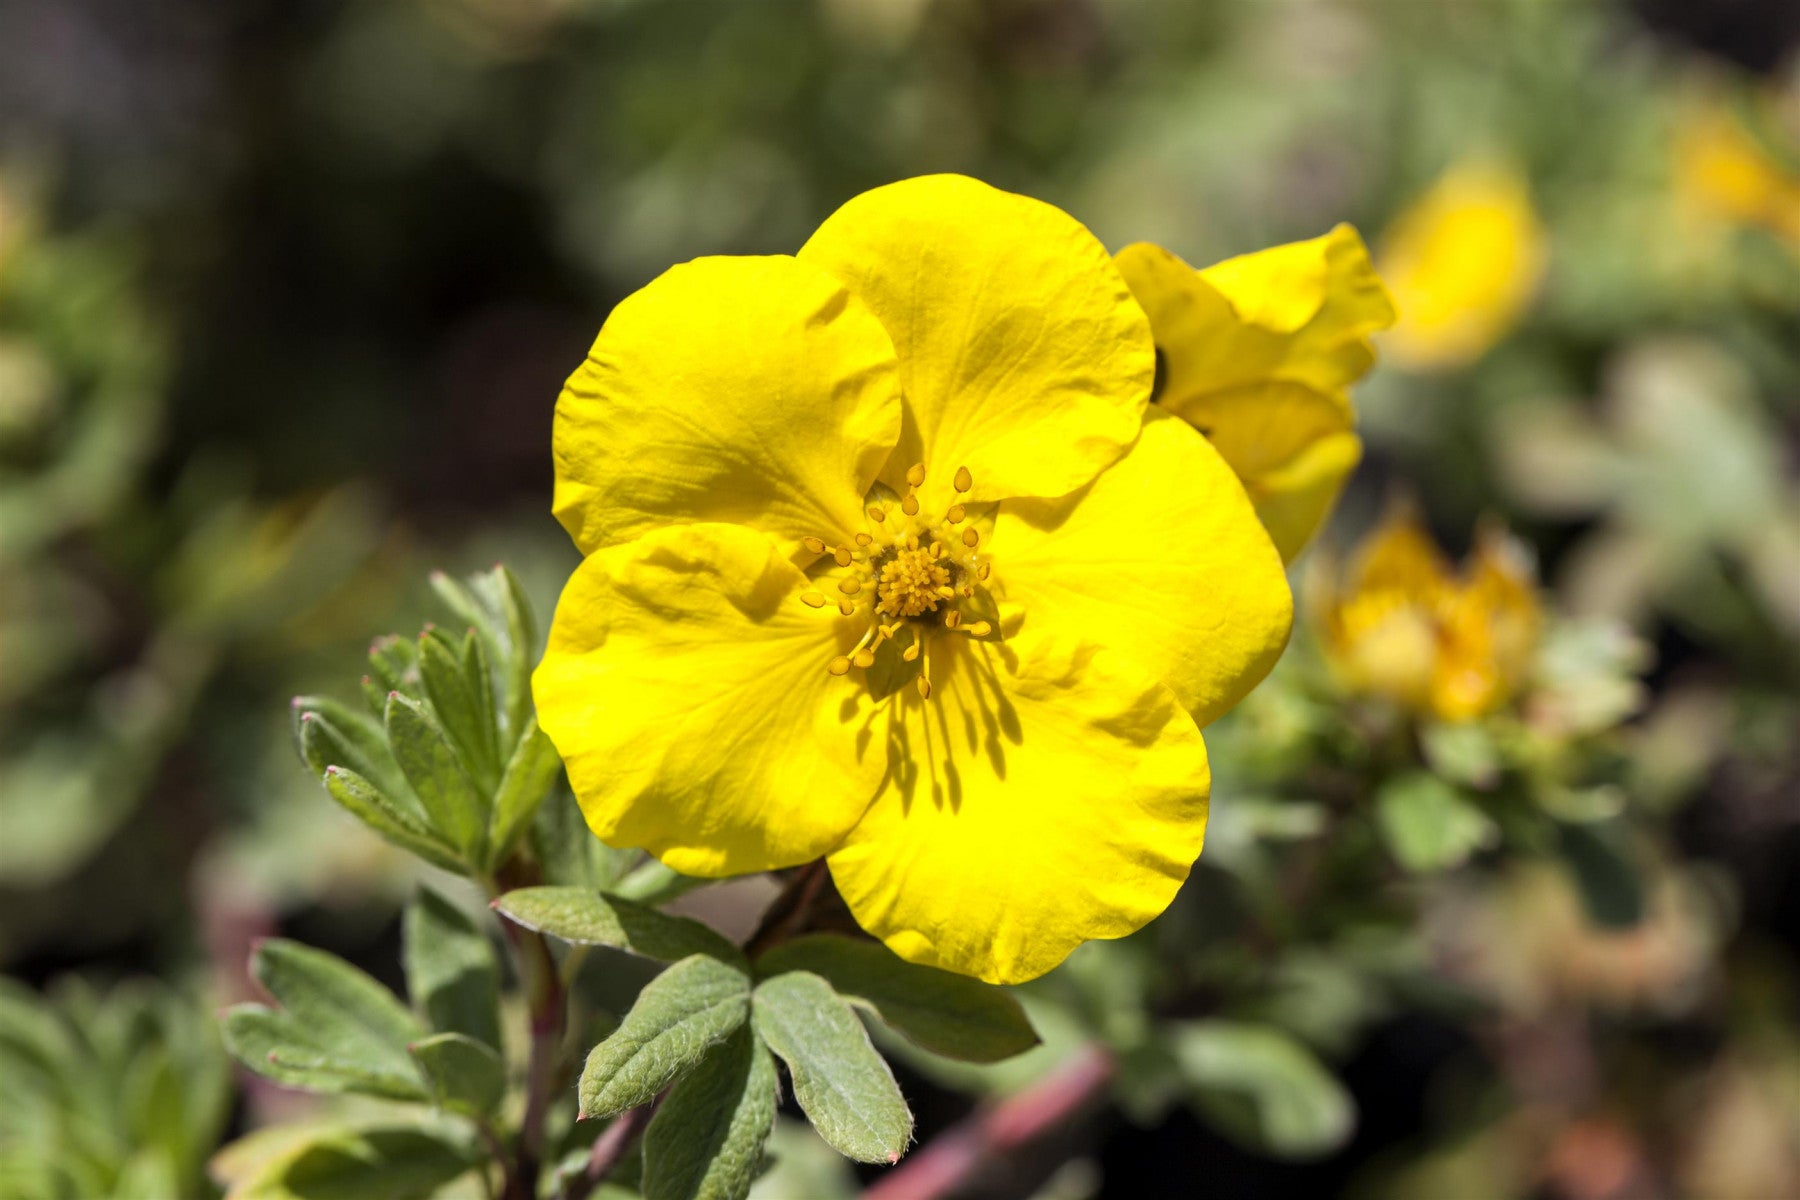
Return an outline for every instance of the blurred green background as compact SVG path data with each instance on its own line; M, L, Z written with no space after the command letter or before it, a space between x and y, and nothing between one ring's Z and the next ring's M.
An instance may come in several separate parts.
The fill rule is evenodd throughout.
M1638 836L1701 902L1602 946L1550 866L1491 888L1446 888L1424 911L1461 935L1432 971L1461 1001L1407 1000L1361 1022L1334 1055L1361 1117L1340 1147L1295 1163L1179 1112L1089 1130L1081 1171L1054 1176L1055 1195L1258 1195L1772 1196L1800 1191L1800 989L1800 8L1785 0L1722 2L1168 0L251 0L11 0L0 7L0 969L0 1039L62 1019L69 1094L53 1102L0 1080L0 1151L77 1126L96 1188L181 1189L225 1130L259 1123L279 1100L196 1088L154 1129L139 1119L175 1076L225 1079L205 1014L243 993L248 940L277 930L334 948L392 979L398 905L412 882L403 859L324 804L288 746L286 698L353 681L369 637L428 617L425 571L512 564L546 616L575 555L548 514L552 403L612 304L671 264L702 254L791 252L835 206L862 189L921 172L959 171L1063 205L1110 246L1157 240L1197 265L1355 222L1382 259L1401 254L1392 223L1459 165L1498 164L1524 189L1537 270L1482 344L1448 362L1391 355L1358 392L1369 451L1325 542L1353 540L1396 488L1417 496L1441 541L1460 554L1484 513L1500 516L1536 548L1551 607L1629 629L1646 686L1624 740ZM968 1105L916 1078L925 1137ZM1230 811L1234 737L1222 737L1216 815ZM90 1084L143 1077L123 1100Z

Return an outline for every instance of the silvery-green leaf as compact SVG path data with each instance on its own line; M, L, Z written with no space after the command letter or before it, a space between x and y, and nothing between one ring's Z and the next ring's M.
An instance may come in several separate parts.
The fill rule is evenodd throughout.
M879 943L829 935L810 935L779 945L756 961L757 975L768 977L791 971L809 971L824 978L840 996L873 1010L881 1020L924 1049L965 1061L995 1062L1033 1048L1039 1040L1016 1000L1002 989L965 976L906 962Z
M653 1118L644 1138L643 1194L646 1200L742 1200L756 1177L776 1114L778 1081L772 1056L748 1028L742 1027L714 1048L676 1086Z
M419 638L420 670L427 700L477 789L489 793L498 783L500 769L497 731L493 725L491 688L486 678L471 678L457 648L441 631L433 629Z
M1436 872L1462 864L1472 852L1497 838L1498 830L1486 815L1453 786L1429 772L1416 771L1390 779L1380 789L1375 799L1377 826L1393 857L1406 869L1416 872Z
M709 955L740 965L741 955L732 943L702 923L686 918L667 914L641 904L581 887L535 887L508 892L493 903L495 908L519 925L572 943L609 946L660 961L673 962L695 954Z
M467 873L467 868L454 848L370 782L353 772L337 768L328 768L323 779L327 792L337 803L388 841L419 856L432 864L456 873Z
M486 842L487 804L463 766L444 728L424 705L398 692L388 698L386 725L391 751L434 827L475 862L481 860Z
M521 734L501 777L491 816L490 847L491 860L496 864L503 860L529 826L539 807L560 776L562 764L554 746L538 726L534 717L527 716Z
M787 1065L797 1101L822 1137L842 1154L861 1162L890 1163L897 1161L911 1138L913 1117L884 1058L872 1047L866 1030L848 1003L821 977L805 971L792 971L764 980L754 991L752 1012L755 1031Z
M492 944L463 911L429 888L422 888L406 909L403 924L403 955L408 991L436 1031L462 1033L497 1050L501 1044L498 1012L500 971Z
M708 955L694 955L673 965L645 987L617 1030L591 1051L579 1083L580 1113L585 1118L606 1117L646 1103L700 1061L706 1051L744 1024L750 1008L750 980L742 971Z
M488 1045L458 1033L442 1033L414 1043L408 1048L430 1088L434 1103L446 1110L476 1117L486 1116L498 1106L505 1093L505 1066L498 1052Z

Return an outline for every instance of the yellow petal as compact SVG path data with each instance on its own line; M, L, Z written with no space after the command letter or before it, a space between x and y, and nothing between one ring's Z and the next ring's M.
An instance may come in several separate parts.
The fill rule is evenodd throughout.
M1292 562L1329 514L1344 484L1362 458L1362 441L1352 433L1338 433L1317 439L1282 466L1256 479L1250 491L1258 516L1285 562Z
M830 275L793 257L706 257L671 269L616 307L558 401L554 437L556 514L585 554L628 540L649 529L692 521L750 525L781 538L790 551L806 535L837 541L861 527L861 501L898 438L900 411L892 347L876 319Z
M863 812L884 771L882 747L871 743L864 691L828 674L827 663L853 646L859 628L830 609L813 610L798 599L810 585L773 538L745 527L705 524L662 529L587 557L567 584L556 612L546 653L532 680L540 723L560 751L589 826L610 845L644 847L682 873L717 877L809 862L835 845Z
M1053 968L1084 940L1122 937L1146 924L1168 906L1202 848L1210 785L1205 749L1199 731L1171 692L1113 652L1027 636L1003 644L983 645L948 636L931 643L933 695L927 703L906 692L890 729L895 765L888 784L828 864L838 888L861 925L909 960L1005 984L1029 980Z
M1291 595L1280 558L1239 483L1213 446L1179 419L1153 411L1129 454L1082 491L1058 500L1012 500L999 506L992 543L996 585L1004 602L1009 636L1017 629L1099 644L1120 652L1171 689L1202 727L1235 704L1268 673L1285 645L1292 619Z
M1548 255L1547 236L1534 210L1526 180L1512 168L1492 163L1469 163L1453 167L1424 195L1401 213L1383 236L1379 257L1381 272L1394 294L1401 319L1383 343L1395 361L1418 370L1454 368L1477 360L1517 325L1530 303L1545 270Z
M1492 525L1481 529L1462 584L1448 593L1441 612L1437 667L1431 684L1431 710L1445 720L1466 720L1494 709L1511 697L1530 670L1538 636L1539 614L1533 570L1522 546Z
M887 329L898 354L906 411L901 443L883 479L902 492L909 464L927 465L927 504L947 503L952 473L966 466L973 477L972 500L1063 495L1087 482L1124 452L1135 436L1154 376L1154 353L1146 320L1102 247L1084 227L1057 208L959 176L941 175L907 180L856 196L828 219L800 251L800 258L832 271L866 302Z
M1427 709L1439 667L1439 613L1455 582L1444 558L1422 525L1415 507L1408 503L1393 504L1379 527L1363 542L1346 577L1328 591L1320 604L1325 649L1335 671L1348 690L1384 696L1412 710Z
M1287 560L1299 552L1329 509L1343 478L1320 474L1324 465L1343 466L1355 417L1347 390L1375 361L1369 335L1393 322L1393 307L1354 228L1342 224L1324 236L1234 258L1197 272L1165 249L1142 243L1126 247L1118 256L1119 267L1150 318L1165 372L1157 402L1206 434L1280 529L1270 528Z

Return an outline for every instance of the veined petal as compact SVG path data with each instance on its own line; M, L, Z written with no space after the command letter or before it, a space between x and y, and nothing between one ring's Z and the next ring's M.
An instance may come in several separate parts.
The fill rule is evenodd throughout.
M645 847L674 869L692 875L723 876L799 864L825 854L854 825L879 783L885 766L881 745L871 743L866 695L827 673L828 661L851 648L860 630L830 607L815 611L799 601L809 583L771 536L739 526L700 524L657 530L589 556L572 576L559 602L545 655L532 680L540 723L560 752L590 828L609 845Z
M1284 649L1292 621L1291 595L1280 558L1234 474L1207 440L1172 415L1151 412L1131 452L1082 491L1058 500L1009 501L999 507L992 544L1009 637L1016 629L1099 643L1124 655L1169 687L1202 727L1238 702L1265 676Z
M1122 937L1149 922L1170 903L1202 848L1211 782L1201 734L1173 694L1121 656L1100 648L1027 636L1002 644L982 644L951 637L932 643L933 697L924 703L908 692L895 708L889 734L894 767L882 792L828 864L856 920L905 959L1002 983L1022 982L1052 969L1084 940Z
M899 436L900 408L892 346L875 317L830 274L789 256L704 258L672 268L617 306L558 400L554 434L555 512L584 554L629 540L652 528L694 522L740 523L775 535L788 549L808 534L832 540L861 527L861 502Z
M973 500L1063 495L1089 481L1131 445L1154 378L1154 353L1147 322L1101 244L1073 218L1048 204L1001 191L964 176L940 175L907 180L862 194L841 207L801 249L800 257L838 276L875 312L896 348L906 409L901 444L883 478L900 491L910 463L928 466L927 503L941 503L956 469L967 466L974 478Z
M1260 476L1247 488L1258 516L1285 563L1293 561L1328 515L1344 485L1362 458L1362 442L1355 434L1346 432L1323 436L1301 450L1285 464Z

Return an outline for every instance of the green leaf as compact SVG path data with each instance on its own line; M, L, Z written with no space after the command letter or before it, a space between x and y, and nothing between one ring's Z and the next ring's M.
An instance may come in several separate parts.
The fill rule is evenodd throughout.
M492 581L488 586L494 595L507 632L508 652L502 667L502 673L508 731L512 733L522 730L533 709L530 678L536 652L537 633L529 602L517 577L503 565L497 565L487 578Z
M648 1102L678 1077L694 1067L709 1049L744 1024L750 1007L750 981L743 972L708 955L694 955L673 965L645 987L618 1029L591 1051L579 1083L580 1111L582 1118L607 1117Z
M578 887L533 887L507 893L494 902L494 907L521 926L576 944L605 945L659 961L672 962L697 954L710 955L742 968L742 956L735 945L699 921L667 914L631 901Z
M529 715L500 780L491 817L490 846L491 863L497 864L503 861L529 826L539 807L560 775L563 765L554 746Z
M968 977L907 962L879 943L829 935L810 935L779 945L756 961L757 976L764 978L791 971L809 971L825 979L843 997L872 1011L885 1023L924 1049L969 1062L996 1062L1031 1049L1039 1040L1019 1004L1007 991Z
M396 1126L357 1130L333 1127L306 1132L234 1185L230 1200L422 1200L479 1163L481 1157L466 1140L422 1127Z
M322 776L328 766L337 765L351 769L390 791L403 791L403 779L389 750L384 729L379 722L334 700L319 696L298 696L292 702L295 734L302 758L315 773Z
M333 767L325 771L324 782L328 794L341 806L389 842L449 871L467 874L467 868L454 848L367 780L351 771Z
M412 1044L409 1050L430 1087L434 1102L442 1109L480 1118L492 1113L505 1095L505 1065L497 1051L488 1045L458 1033L442 1033Z
M775 1123L778 1081L772 1056L748 1028L741 1028L717 1046L677 1085L653 1117L644 1139L643 1193L646 1200L740 1200L747 1195L761 1165L764 1145Z
M757 1034L788 1066L796 1099L821 1136L844 1156L868 1163L896 1163L911 1138L913 1117L885 1060L877 1053L855 1011L819 975L797 970L767 979L754 990L753 1019Z
M688 892L716 881L706 878L683 875L653 859L638 866L623 877L611 891L614 895L652 905L664 904Z
M1445 870L1462 864L1475 850L1491 843L1498 834L1492 821L1454 787L1428 772L1409 772L1385 782L1375 798L1377 825L1390 853L1408 871L1424 873Z
M469 675L455 645L442 632L432 628L419 638L420 670L427 699L478 791L491 792L499 780L498 731L494 728L491 687L485 676L485 663L479 676Z
M396 635L387 635L375 640L370 647L369 656L373 678L382 687L383 697L382 705L373 712L378 719L385 718L386 694L396 691L415 697L420 691L420 680L417 657L417 645L410 640Z
M240 1005L226 1013L225 1034L228 1048L244 1065L279 1082L325 1091L357 1091L403 1099L421 1098L425 1094L406 1046L427 1032L404 1006L375 980L335 956L289 941L273 938L260 944L251 961L253 975L282 1006L278 1012L259 1005Z
M404 968L412 1002L421 1008L435 1031L462 1033L497 1050L501 1045L498 1013L500 972L492 944L464 912L430 888L422 888L404 913Z
M1286 1157L1307 1157L1325 1154L1343 1144L1354 1128L1355 1106L1346 1090L1309 1050L1283 1033L1269 1027L1214 1020L1189 1024L1177 1030L1173 1047L1177 1062L1191 1086L1195 1106L1230 1136L1252 1148Z
M434 827L474 861L481 861L486 836L487 804L462 765L443 727L421 703L396 692L389 697L386 722L390 748Z

